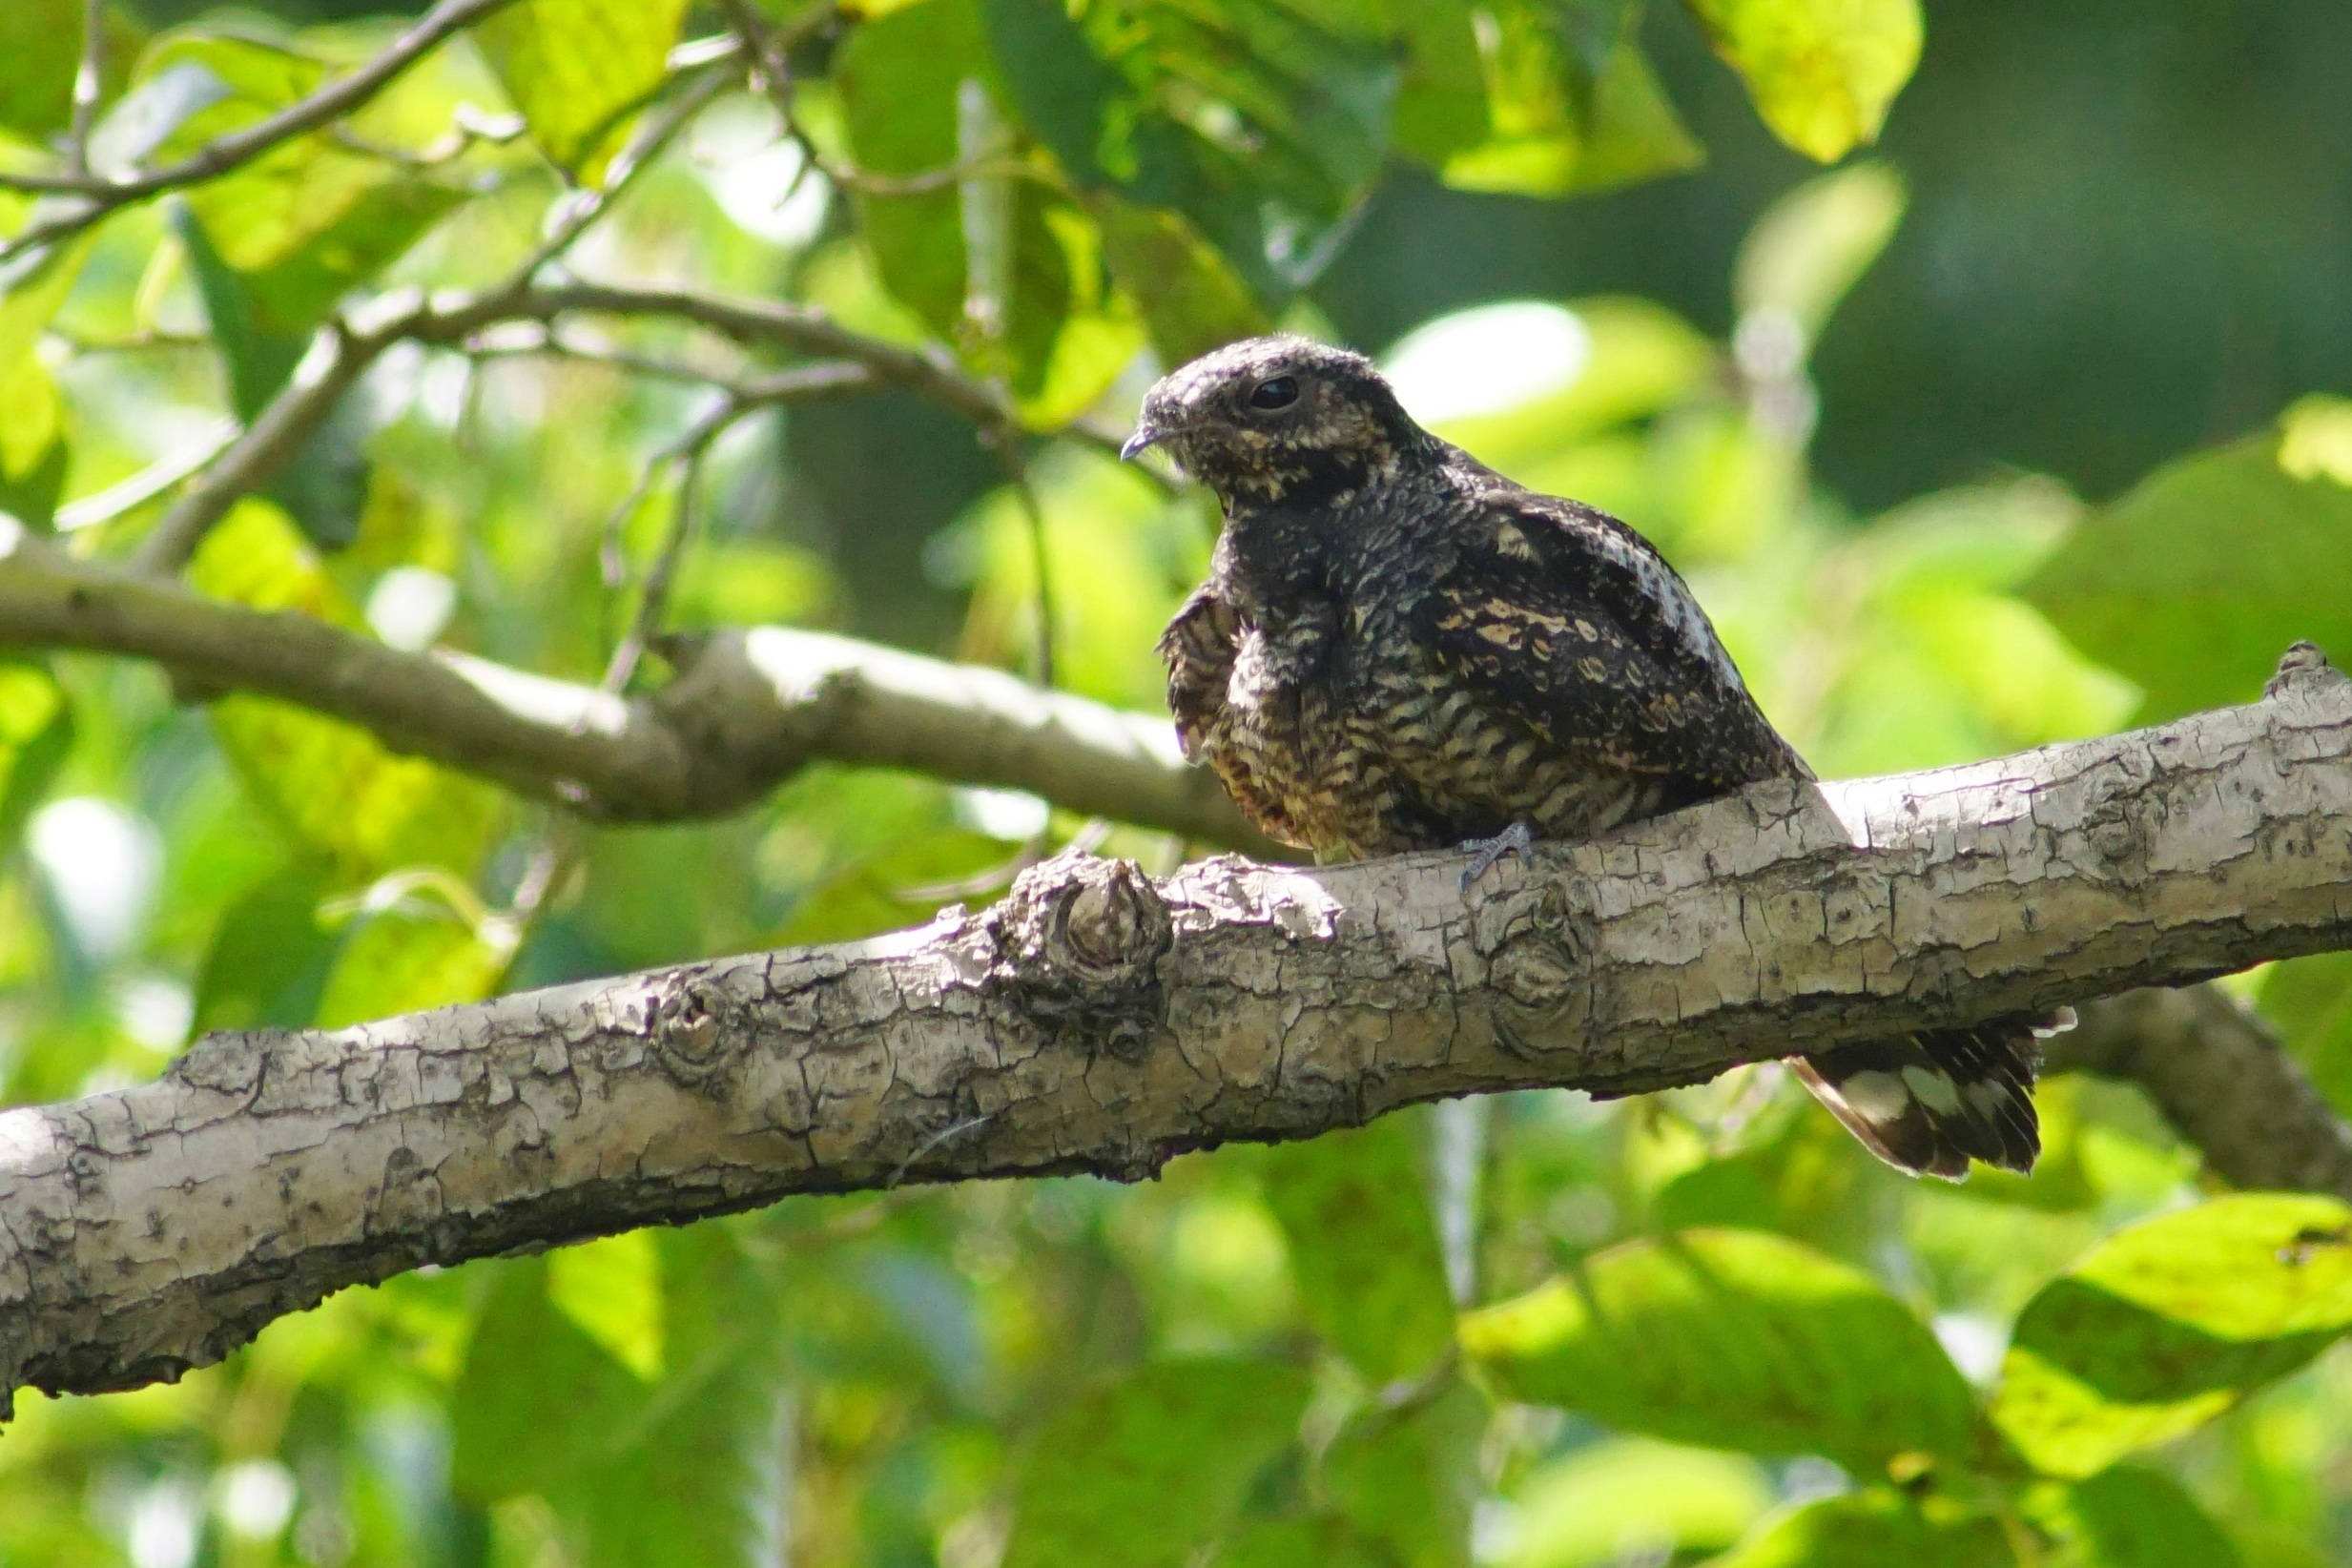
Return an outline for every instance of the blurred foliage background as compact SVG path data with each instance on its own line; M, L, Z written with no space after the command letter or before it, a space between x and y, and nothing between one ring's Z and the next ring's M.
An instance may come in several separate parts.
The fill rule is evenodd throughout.
M817 625L1017 671L1118 705L1157 709L1152 637L1206 560L1214 516L1063 431L1119 432L1157 366L1277 321L1377 352L1416 413L1502 469L1627 516L1686 570L1773 716L1826 774L1924 768L2250 698L2293 638L2352 654L2352 403L2351 14L2341 4L2027 6L1905 0L888 0L722 10L678 0L526 0L429 54L360 111L219 176L35 243L73 196L1 196L0 508L76 553L128 559L196 464L271 400L329 312L402 286L496 288L591 190L617 191L548 271L807 303L879 340L939 345L1019 415L998 438L907 390L706 416L745 353L670 323L619 319L387 351L296 460L213 528L187 570L203 590L593 683L675 538L668 623ZM336 1298L175 1388L27 1406L0 1446L0 1564L1182 1565L2328 1564L2352 1549L2352 1303L2343 1207L2322 1197L2223 1196L2131 1090L2064 1078L2044 1090L2050 1153L2032 1181L1903 1182L1764 1070L1607 1108L1558 1094L1422 1111L1302 1146L1189 1156L1137 1190L1070 1180L836 1199L394 1281ZM636 966L908 925L1096 825L955 781L820 768L722 823L587 828L297 712L244 698L187 707L154 671L84 655L0 664L0 1103L43 1102L147 1078L202 1029L347 1021ZM146 4L107 6L92 165L166 164L316 90L385 46L400 22L362 4ZM80 4L16 0L0 14L0 175L55 173L71 139ZM2352 962L2331 957L2241 980L2338 1105L2352 1112ZM747 87L732 26L789 52L789 93ZM1186 846L1114 826L1104 847L1167 868Z

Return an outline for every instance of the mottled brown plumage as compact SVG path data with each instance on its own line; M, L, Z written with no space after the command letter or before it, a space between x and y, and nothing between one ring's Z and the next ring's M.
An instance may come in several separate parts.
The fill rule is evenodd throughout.
M1232 344L1175 371L1150 390L1130 451L1158 444L1222 500L1226 521L1207 580L1186 600L1161 641L1171 706L1186 754L1212 766L1246 815L1270 836L1333 859L1449 846L1525 829L1542 837L1583 838L1770 778L1813 775L1764 716L1688 588L1644 539L1595 507L1526 490L1418 427L1367 360L1300 339L1280 336ZM1815 1094L1877 1154L1905 1169L1959 1177L1972 1157L2024 1171L2039 1147L2032 1103L2033 1030L2005 1022L1848 1047L1795 1064Z

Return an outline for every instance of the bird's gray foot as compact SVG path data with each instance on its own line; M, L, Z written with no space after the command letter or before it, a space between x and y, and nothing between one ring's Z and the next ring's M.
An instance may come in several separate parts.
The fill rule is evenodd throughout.
M1473 854L1475 857L1460 876L1460 889L1464 895L1496 864L1508 856L1526 853L1537 841L1531 825L1524 821L1516 821L1499 833L1488 838L1468 840L1457 846L1460 851Z

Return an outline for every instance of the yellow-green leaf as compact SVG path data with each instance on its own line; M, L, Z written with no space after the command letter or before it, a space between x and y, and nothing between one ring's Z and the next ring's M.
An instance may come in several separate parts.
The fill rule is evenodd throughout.
M1923 29L1919 0L1685 0L1717 51L1742 76L1763 120L1783 141L1821 162L1832 161L1854 147L1875 140L1889 107L1918 63Z
M1991 1412L1995 1425L2025 1460L2049 1475L2090 1475L2126 1454L2182 1435L2220 1414L2252 1392L2300 1368L2352 1328L2352 1206L2317 1195L2248 1194L2217 1199L2120 1231L2035 1295L2017 1323Z
M1711 1560L1705 1568L2012 1568L2017 1561L1997 1520L1969 1516L1883 1491L1867 1491L1804 1505L1785 1514L1729 1553Z
M584 184L597 184L630 121L662 81L669 50L677 42L687 0L528 0L489 16L472 34L529 127L532 137L551 160Z
M1464 1351L1508 1396L1578 1412L1615 1428L1709 1446L1767 1454L1818 1453L1863 1471L1910 1453L1965 1459L1974 1451L1978 1423L1970 1392L1926 1325L1863 1272L1776 1235L1734 1230L1696 1230L1608 1248L1524 1297L1466 1314L1459 1329Z

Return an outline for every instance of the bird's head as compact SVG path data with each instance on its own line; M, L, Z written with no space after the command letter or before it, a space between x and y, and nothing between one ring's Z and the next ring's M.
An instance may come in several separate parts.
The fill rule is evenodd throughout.
M1125 458L1156 444L1166 449L1190 476L1213 488L1230 505L1322 499L1393 476L1398 464L1431 443L1406 414L1386 382L1363 356L1288 334L1245 340L1215 350L1167 374L1148 391L1137 429L1121 450Z

